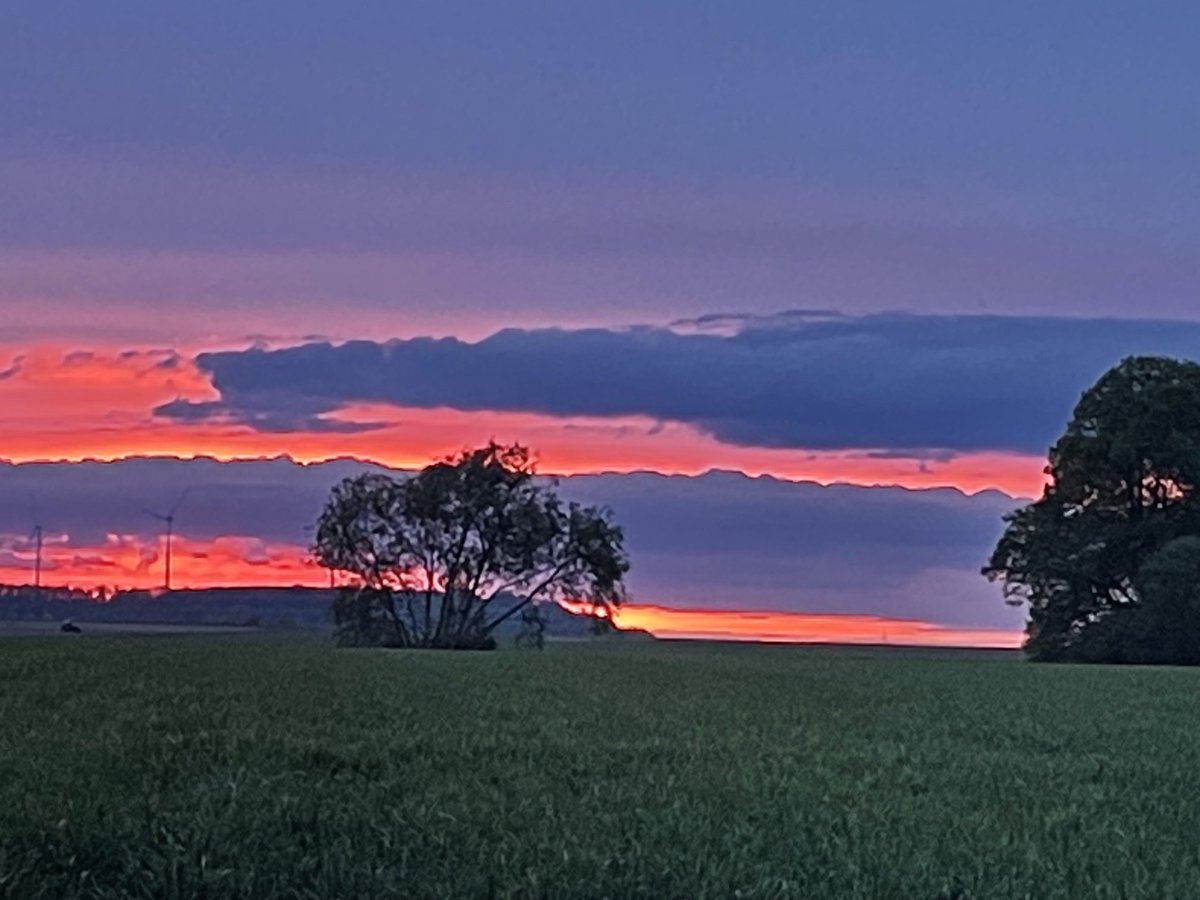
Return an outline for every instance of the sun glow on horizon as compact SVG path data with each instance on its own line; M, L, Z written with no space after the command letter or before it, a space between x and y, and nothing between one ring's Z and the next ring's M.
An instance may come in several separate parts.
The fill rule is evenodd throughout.
M650 604L629 604L614 610L614 623L621 628L645 630L660 638L740 640L765 642L816 643L891 644L931 646L964 646L1003 649L1020 647L1023 638L1021 630L954 626L921 620L867 614L738 609L679 608ZM583 613L585 604L569 604L568 608Z
M722 608L675 607L651 603L630 603L614 611L614 622L620 628L645 630L660 638L737 640L769 642L877 644L1011 648L1021 646L1022 632L1013 629L961 627L908 618L861 614ZM251 537L223 536L210 540L199 540L176 534L172 549L173 587L177 589L276 587L329 587L329 571L319 566L304 547L288 544L270 544ZM97 546L73 545L66 534L47 534L43 548L42 586L98 590L157 589L162 587L166 537L110 534ZM33 584L35 551L29 536L0 536L0 584ZM577 614L590 611L586 603L561 602L563 607Z

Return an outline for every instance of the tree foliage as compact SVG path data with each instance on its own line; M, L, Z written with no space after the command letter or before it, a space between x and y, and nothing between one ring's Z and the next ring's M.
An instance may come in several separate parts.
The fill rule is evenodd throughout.
M1139 571L1137 583L1140 606L1133 612L1123 656L1131 662L1158 662L1195 665L1200 663L1200 537L1188 536L1173 540L1149 557Z
M352 584L340 590L333 612L342 643L468 648L493 646L492 633L500 624L538 603L563 599L584 601L600 614L606 614L624 599L623 578L629 567L621 531L606 509L561 501L553 485L535 477L531 455L525 447L491 444L431 465L408 479L368 472L337 484L317 524L314 552L321 565L350 575Z
M1171 582L1185 576L1196 548L1190 537L1200 534L1200 502L1195 489L1200 480L1200 366L1190 362L1154 357L1131 357L1113 368L1082 396L1065 431L1050 451L1047 484L1040 499L1006 516L1007 527L983 572L990 579L1003 581L1009 602L1028 604L1026 651L1035 659L1185 662L1172 631L1196 628L1197 621Z

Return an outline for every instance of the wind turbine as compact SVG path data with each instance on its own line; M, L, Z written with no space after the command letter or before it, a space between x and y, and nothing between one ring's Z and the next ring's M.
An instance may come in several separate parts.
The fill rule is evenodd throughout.
M35 566L35 579L34 583L35 589L40 591L41 585L42 560L43 546L43 528L40 524L36 524L33 528L29 537L34 541L36 549Z
M164 582L164 590L169 591L171 587L172 555L172 548L175 516L179 508L191 488L186 486L180 494L168 512L164 514L144 507L143 512L152 517L158 519L166 524L166 536Z

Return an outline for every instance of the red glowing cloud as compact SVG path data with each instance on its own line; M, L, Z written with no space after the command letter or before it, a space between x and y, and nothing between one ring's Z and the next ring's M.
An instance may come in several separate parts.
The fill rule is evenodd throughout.
M715 468L825 483L892 484L913 488L954 486L968 493L994 487L1014 496L1038 493L1044 480L1041 459L1012 453L977 452L924 460L862 451L820 451L748 447L726 444L689 425L637 416L610 418L403 408L384 404L348 404L324 417L332 423L370 424L363 430L260 431L238 422L182 422L153 416L152 408L171 399L212 400L217 396L209 381L183 357L167 351L72 353L61 347L41 346L23 354L10 353L6 376L0 379L0 426L5 432L4 456L11 461L113 459L134 455L209 456L222 460L286 455L305 463L350 456L408 469L488 439L518 440L539 450L542 471L555 474L648 470L671 474L696 474Z
M328 586L328 572L319 567L304 548L286 544L270 544L249 536L222 536L210 541L193 540L177 534L172 543L172 586L179 588L203 588L225 586ZM42 579L45 586L66 586L82 588L151 589L163 586L165 537L146 538L123 534L108 534L102 544L95 546L74 546L66 535L46 535L42 553ZM32 542L25 537L0 536L0 583L21 584L32 583L36 552Z

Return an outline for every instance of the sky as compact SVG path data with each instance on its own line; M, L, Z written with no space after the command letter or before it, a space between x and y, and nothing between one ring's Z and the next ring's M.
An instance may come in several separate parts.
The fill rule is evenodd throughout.
M63 3L0 8L0 460L0 576L19 581L31 565L28 531L36 521L56 537L48 576L64 583L154 584L162 536L140 509L190 485L180 578L193 583L318 583L303 528L345 466L411 467L490 438L526 442L565 489L609 504L628 528L639 621L674 610L676 633L823 634L828 614L850 634L862 615L973 642L1013 641L1023 617L977 575L1007 510L1042 489L1044 458L1082 389L1129 353L1200 355L1200 81L1194 50L1200 11L1188 3L758 2L551 3ZM226 516L216 502L228 480L271 500ZM100 493L84 503L71 478ZM144 474L166 464L167 484Z

